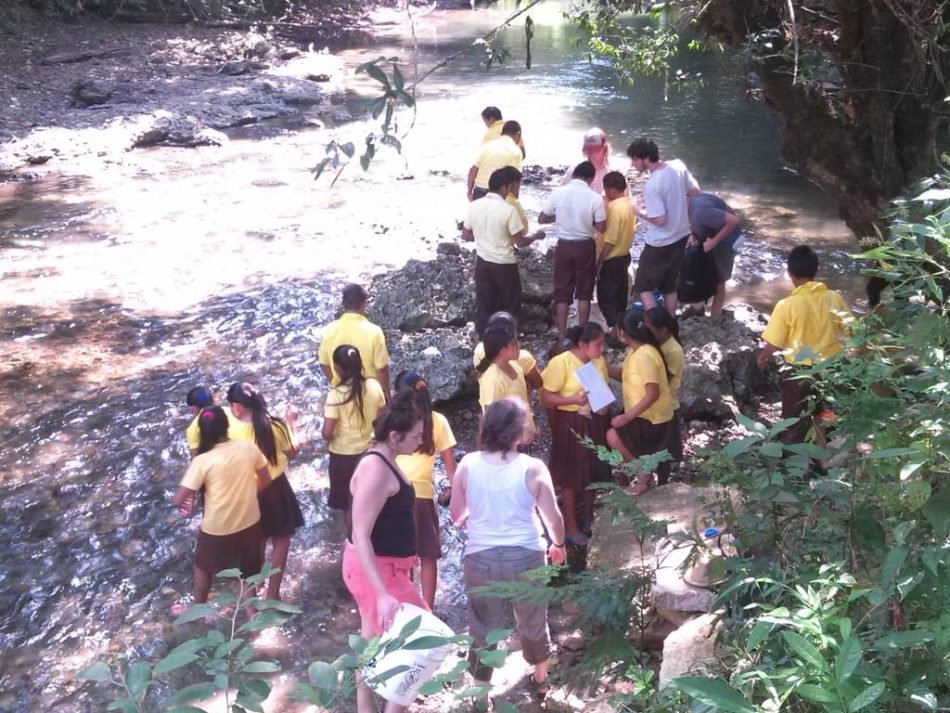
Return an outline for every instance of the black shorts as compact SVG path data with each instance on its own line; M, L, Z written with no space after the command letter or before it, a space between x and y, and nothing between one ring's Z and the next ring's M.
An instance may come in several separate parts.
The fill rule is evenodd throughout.
M213 575L226 569L239 568L245 578L260 573L263 562L263 543L261 526L259 521L241 531L226 535L211 535L199 530L194 561L195 567Z
M329 505L332 509L348 511L351 503L350 482L357 466L363 454L348 455L331 453L329 455L329 476L330 482Z
M638 294L658 290L663 294L673 294L677 292L680 269L688 237L685 236L676 242L662 247L646 245L640 255L635 274L633 291Z
M554 303L570 303L575 299L588 302L592 301L596 277L596 246L593 240L559 240L556 246L554 260Z
M442 555L438 513L433 498L416 498L415 500L415 508L417 547L417 556L433 559L440 559Z
M271 484L257 495L261 512L261 525L264 538L283 537L291 536L295 530L305 524L298 501L285 473L272 480Z
M638 416L621 428L616 430L623 443L635 457L654 454L669 448L671 422L656 424Z
M731 245L727 240L723 240L714 247L712 251L712 255L717 277L717 282L724 283L730 279L733 273L734 265L736 254Z

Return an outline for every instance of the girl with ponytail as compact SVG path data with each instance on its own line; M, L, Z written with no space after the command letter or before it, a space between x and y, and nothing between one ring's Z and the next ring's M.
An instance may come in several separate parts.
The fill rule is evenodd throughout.
M551 359L542 373L543 385L540 402L555 413L552 423L552 444L550 453L549 468L555 485L560 486L567 542L579 546L587 546L588 538L577 519L578 498L583 502L583 527L588 530L592 524L594 493L587 488L593 482L610 480L610 468L598 459L594 452L579 442L578 437L588 437L596 444L605 445L605 420L602 413L592 413L586 395L574 372L584 364L592 362L605 380L609 379L608 367L602 356L605 344L605 332L598 323L589 322L566 330L570 348Z
M685 353L679 342L679 327L677 319L661 306L646 311L646 324L656 338L666 365L674 414L670 426L668 449L672 458L672 463L661 464L661 467L669 467L683 460L683 447L680 423L680 405L678 393L681 386L685 369ZM667 475L661 472L658 477L662 478Z
M286 475L287 461L298 453L294 433L296 413L289 410L286 420L272 416L268 410L265 398L249 383L233 383L226 394L234 420L229 429L229 435L232 439L253 441L266 458L271 480L270 485L259 494L262 533L265 547L268 539L272 546L270 561L272 567L281 569L269 578L266 598L279 600L281 583L286 569L292 535L304 522L298 501Z
M508 396L514 396L525 403L527 410L527 433L522 443L529 444L534 441L536 432L525 374L518 360L520 347L516 333L511 325L497 324L486 328L483 339L484 355L476 367L479 386L479 402L483 413L492 403Z
M663 451L668 445L670 424L673 417L673 402L671 396L666 365L655 336L648 326L642 308L633 308L626 313L621 321L621 339L627 347L627 354L621 369L621 379L623 391L624 412L611 420L611 427L607 432L607 441L611 448L618 450L626 461ZM639 476L629 492L637 495L652 487L653 474ZM667 461L657 468L658 479L661 485L668 479L669 465Z

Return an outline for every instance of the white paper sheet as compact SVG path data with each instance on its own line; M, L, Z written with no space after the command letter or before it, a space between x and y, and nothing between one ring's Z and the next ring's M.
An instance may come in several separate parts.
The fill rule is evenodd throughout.
M589 403L593 412L599 411L616 400L614 395L600 373L592 362L587 362L575 371L575 375L587 394Z

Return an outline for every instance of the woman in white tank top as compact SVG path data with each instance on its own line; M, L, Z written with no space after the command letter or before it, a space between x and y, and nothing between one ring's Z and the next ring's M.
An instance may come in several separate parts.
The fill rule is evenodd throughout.
M550 473L542 461L518 452L516 447L526 439L526 405L517 398L507 397L491 404L483 415L479 437L481 450L466 455L459 464L453 487L451 514L457 525L466 527L468 536L463 562L466 589L504 581L525 581L522 573L545 565L545 552L552 563L561 564L565 560L563 519L557 505ZM535 668L531 676L532 687L542 697L547 691L548 662L550 647L546 606L512 601L524 659ZM474 641L469 660L476 685L490 689L491 668L478 663L474 650L485 648L488 631L505 626L507 599L468 595L469 632ZM542 520L552 541L549 547L543 535Z

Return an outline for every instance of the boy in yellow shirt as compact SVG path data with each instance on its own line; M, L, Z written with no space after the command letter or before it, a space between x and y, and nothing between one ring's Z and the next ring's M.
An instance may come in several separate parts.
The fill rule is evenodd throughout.
M597 277L597 301L613 338L618 338L618 322L627 309L629 290L628 270L631 260L630 254L636 224L636 220L630 200L626 193L628 183L621 172L611 171L603 177L603 187L607 202L606 229L598 238L598 254L595 270Z
M333 354L337 347L346 344L356 347L361 357L364 376L378 381L387 399L390 391L389 372L390 359L382 329L368 320L365 315L368 305L368 296L362 285L350 284L344 288L342 296L343 312L339 318L324 328L318 356L321 369L332 387L337 385L341 382L333 363Z
M794 248L789 254L787 264L788 274L795 288L791 294L777 303L761 339L766 342L757 359L758 368L764 369L775 353L781 353L786 364L791 367L781 379L782 419L801 417L801 421L782 432L782 441L787 444L804 442L817 408L805 413L811 393L811 382L800 377L795 367L799 365L810 365L834 356L842 350L841 341L849 311L841 295L814 279L818 270L818 257L810 247L804 245ZM815 423L817 441L823 442L823 434Z

